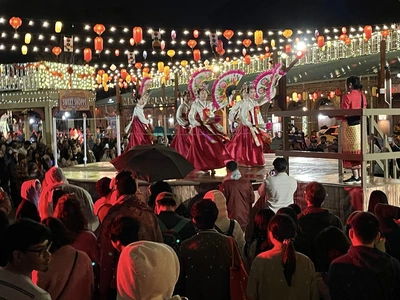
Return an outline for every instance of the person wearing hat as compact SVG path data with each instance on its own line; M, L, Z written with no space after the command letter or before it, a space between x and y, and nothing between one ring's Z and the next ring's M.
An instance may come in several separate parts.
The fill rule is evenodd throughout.
M183 241L195 235L196 231L194 226L191 220L182 217L178 215L175 211L177 204L176 198L174 194L167 192L161 192L156 198L155 209L154 209L156 216L157 214L159 224L162 231L175 229L175 230L180 237L182 242Z

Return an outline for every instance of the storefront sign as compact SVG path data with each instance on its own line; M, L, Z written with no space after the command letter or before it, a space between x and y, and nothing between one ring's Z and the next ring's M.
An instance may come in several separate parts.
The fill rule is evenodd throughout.
M84 111L89 110L89 91L83 90L70 89L68 90L60 90L60 92L59 109L62 111Z

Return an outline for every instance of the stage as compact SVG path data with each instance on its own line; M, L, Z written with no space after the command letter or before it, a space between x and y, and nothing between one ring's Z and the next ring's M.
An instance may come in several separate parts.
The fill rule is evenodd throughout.
M333 159L311 158L291 157L289 160L289 174L298 180L298 187L295 197L295 201L300 207L305 208L304 191L307 184L312 181L317 181L323 184L327 192L327 196L323 206L341 218L343 221L347 219L348 215L355 210L366 210L368 206L368 201L370 193L374 190L382 190L387 194L390 204L400 206L400 180L397 180L375 177L367 179L367 186L363 188L359 185L348 185L340 183L338 171L338 161ZM95 185L98 180L103 177L114 177L117 172L113 165L107 162L89 164L85 167L80 165L63 169L66 176L69 182L80 186L89 191L94 200L99 199L95 189ZM185 179L177 180L168 180L175 194L180 196L181 201L185 201L198 193L218 188L226 175L225 168L216 170L215 177L208 174L190 173ZM273 168L273 160L277 157L273 154L265 154L265 165L262 167L240 167L241 174L253 183L257 199L259 198L257 189L265 177ZM146 194L149 183L143 181L139 181L140 190ZM346 178L351 175L349 173L344 176ZM262 206L261 200L258 206Z

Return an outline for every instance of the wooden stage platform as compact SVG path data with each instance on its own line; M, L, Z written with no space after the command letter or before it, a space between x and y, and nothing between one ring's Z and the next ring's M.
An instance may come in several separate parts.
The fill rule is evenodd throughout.
M387 195L390 203L400 207L400 180L387 179L375 177L367 179L367 186L363 188L359 185L347 185L339 182L338 165L337 160L330 159L291 157L289 160L289 174L298 180L298 187L295 197L295 202L303 208L306 206L304 198L304 191L307 184L312 181L317 181L323 184L327 192L327 197L323 206L338 216L344 221L355 210L366 210L370 193L374 190L383 190ZM117 172L111 163L103 163L98 163L88 164L87 167L80 165L63 169L69 182L82 187L89 191L95 200L98 198L95 188L95 183L101 178L106 176L111 178L115 176ZM224 178L226 174L225 169L217 169L214 177L209 174L200 174L193 172L188 175L185 179L168 181L172 187L175 194L179 195L182 201L184 201L201 192L217 188ZM240 170L243 176L253 182L257 199L259 198L257 188L263 180L266 174L273 169L272 162L277 157L273 154L265 154L265 165L262 167L241 167ZM142 192L147 194L147 187L149 183L140 180L139 184ZM349 173L344 175L352 176Z

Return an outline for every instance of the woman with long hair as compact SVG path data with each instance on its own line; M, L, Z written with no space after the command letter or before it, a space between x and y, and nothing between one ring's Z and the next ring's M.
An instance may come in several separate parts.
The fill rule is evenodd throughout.
M188 119L188 115L190 110L191 103L190 96L188 91L184 91L182 96L183 100L181 105L178 108L176 115L176 120L179 126L176 135L172 141L171 146L173 148L183 156L186 157L188 154L191 142L190 135L190 124Z
M254 261L251 268L247 289L248 299L253 300L263 299L264 300L276 299L307 300L319 300L319 296L314 266L309 258L295 251L293 246L293 242L296 235L296 226L293 220L289 216L282 214L277 214L270 221L268 227L268 237L273 245L272 249L258 255Z

